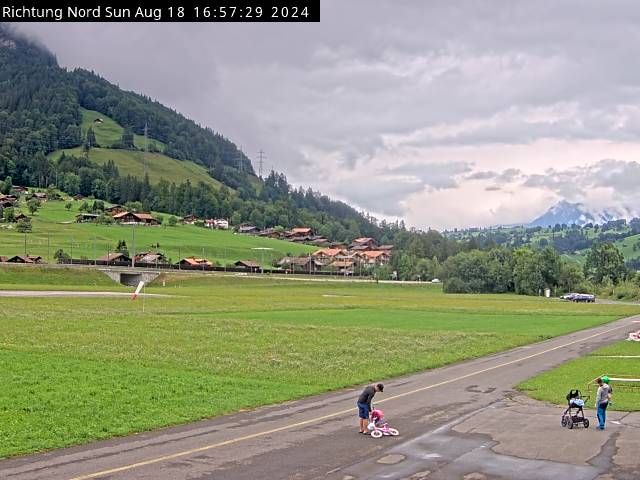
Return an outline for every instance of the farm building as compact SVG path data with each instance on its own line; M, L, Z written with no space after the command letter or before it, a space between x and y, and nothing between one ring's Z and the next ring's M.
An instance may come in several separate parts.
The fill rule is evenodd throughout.
M303 239L308 240L306 239L311 239L314 235L313 229L308 227L297 227L285 232L285 237L291 241Z
M283 234L280 230L272 228L266 228L268 229L261 230L258 234L258 236L272 238L276 239L280 239L283 235Z
M238 233L243 234L257 234L259 231L259 229L253 225L247 224L241 224L238 228Z
M113 218L116 223L125 224L155 225L159 225L159 222L151 214L145 213L140 213L126 212L127 211L113 215Z
M35 264L41 264L46 263L41 256L31 255L17 255L10 257L1 257L4 258L3 262L12 263Z
M113 252L106 255L97 259L97 261L107 263L105 264L112 265L126 263L131 263L131 258L128 256L120 252Z
M206 219L204 222L204 226L208 228L222 229L225 230L229 228L229 224L228 220L224 219Z
M160 264L168 262L165 255L159 252L141 252L134 256L136 264L140 263L151 264Z
M366 237L361 237L353 240L349 247L350 249L355 250L373 250L377 248L377 243L374 238Z
M317 251L312 254L312 256L320 260L333 260L337 256L346 254L345 250L338 248L325 248Z
M323 266L323 263L319 262L319 261L312 257L283 257L278 263L279 266L284 269L296 272L306 272L313 273L320 270Z
M348 275L353 274L353 270L355 266L355 260L336 260L327 266L328 268L337 273Z
M385 251L372 250L368 251L364 251L357 254L364 264L369 265L384 265L388 263L390 259L390 255Z
M126 210L122 205L113 205L113 206L105 208L105 213L107 213L113 216L114 215L123 212L127 211Z
M187 257L182 259L178 262L180 266L191 267L201 267L199 268L208 267L212 267L213 263L207 259L194 257Z
M253 272L257 272L261 269L260 265L256 262L251 260L240 260L234 263L235 267L244 269Z

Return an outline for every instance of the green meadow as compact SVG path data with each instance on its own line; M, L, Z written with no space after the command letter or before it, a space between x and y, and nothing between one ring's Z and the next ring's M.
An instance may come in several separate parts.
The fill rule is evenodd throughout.
M175 262L187 256L204 257L224 265L240 260L253 260L269 267L272 261L286 255L301 255L316 251L316 247L266 238L235 234L231 231L213 230L191 225L161 226L150 227L144 226L99 225L91 223L75 223L75 218L82 201L74 201L70 211L65 208L66 201L48 201L32 217L23 202L21 210L32 218L32 232L25 234L17 232L14 224L0 224L0 255L32 254L41 256L49 263L55 263L53 255L57 249L62 249L75 258L85 257L91 259L103 257L109 252L113 252L119 240L125 240L130 253L144 251L159 250ZM254 250L257 248L270 250Z
M440 286L336 282L314 282L215 275L165 274L146 290L168 296L146 298L133 301L128 297L98 298L0 298L0 456L13 456L173 425L433 368L465 359L477 357L606 322L640 312L640 306L571 304L546 299L505 295L443 295ZM107 290L96 272L64 269L45 275L46 268L1 268L0 290L36 282L40 289L50 282L50 288Z
M124 128L114 120L108 116L96 111L81 108L82 119L81 130L85 135L89 128L93 129L97 144L103 147L110 147L114 144L121 141L122 136L124 132ZM148 145L155 144L159 150L164 151L165 145L164 143L153 138L153 131L151 126L148 133ZM147 146L147 141L144 136L134 134L134 145L138 148L144 150ZM102 122L96 121L98 119L102 120Z
M593 409L597 387L592 381L599 376L606 375L611 377L640 379L640 342L622 341L612 345L601 348L585 356L566 363L557 368L521 383L518 388L534 398L558 404L566 404L566 394L571 389L579 389L583 394L591 396L586 406ZM640 382L620 382L612 381L613 395L611 409L626 411L640 411Z

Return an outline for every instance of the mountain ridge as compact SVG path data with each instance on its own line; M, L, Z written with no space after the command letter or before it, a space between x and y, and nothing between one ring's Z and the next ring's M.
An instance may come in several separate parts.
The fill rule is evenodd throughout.
M573 203L566 200L562 200L549 208L545 213L531 221L525 226L532 227L544 227L553 226L557 224L576 225L583 226L590 223L595 224L602 224L612 221L624 219L628 220L639 217L640 213L627 206L623 207L607 207L600 209L587 208L583 203L577 202Z

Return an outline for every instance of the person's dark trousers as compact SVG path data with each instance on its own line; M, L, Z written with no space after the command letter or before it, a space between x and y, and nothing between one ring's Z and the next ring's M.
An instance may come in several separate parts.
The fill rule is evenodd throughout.
M597 417L599 422L599 426L600 430L605 428L606 414L606 410L608 405L608 401L604 403L600 403L597 408Z

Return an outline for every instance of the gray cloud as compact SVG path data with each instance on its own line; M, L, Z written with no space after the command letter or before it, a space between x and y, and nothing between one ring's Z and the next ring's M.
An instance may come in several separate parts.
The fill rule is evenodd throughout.
M562 170L550 169L546 171L544 175L536 174L525 176L522 185L526 187L545 189L554 192L563 198L573 201L583 201L588 195L590 190L598 188L604 188L615 194L619 204L625 205L635 203L640 199L640 191L638 184L640 177L640 163L633 161L624 161L612 159L604 159L592 165Z
M426 163L428 164L412 163L402 164L384 169L382 173L397 176L406 176L418 180L426 187L430 187L434 189L442 189L455 188L458 184L456 178L457 176L471 171L471 166L465 162L453 162L451 163Z
M92 69L122 87L144 93L227 136L254 159L259 149L267 151L267 166L285 172L293 183L313 186L375 213L397 215L421 191L457 190L461 202L476 200L477 189L506 194L502 202L512 210L519 199L507 196L508 186L519 184L575 200L585 195L585 188L618 188L630 196L638 167L629 164L603 165L594 177L564 166L564 151L560 149L538 166L492 159L509 145L537 149L541 141L550 140L572 145L595 140L635 146L640 135L640 66L629 60L640 56L640 45L636 34L640 11L635 1L600 2L579 0L444 2L350 0L323 0L320 24L20 24L17 28L43 39L64 66ZM486 148L486 157L450 162L442 157L457 158L478 147ZM377 190L353 185L355 178L371 180L389 196L382 201ZM427 210L415 220L419 226L432 225ZM581 162L593 166L604 155ZM504 211L496 204L492 212Z

